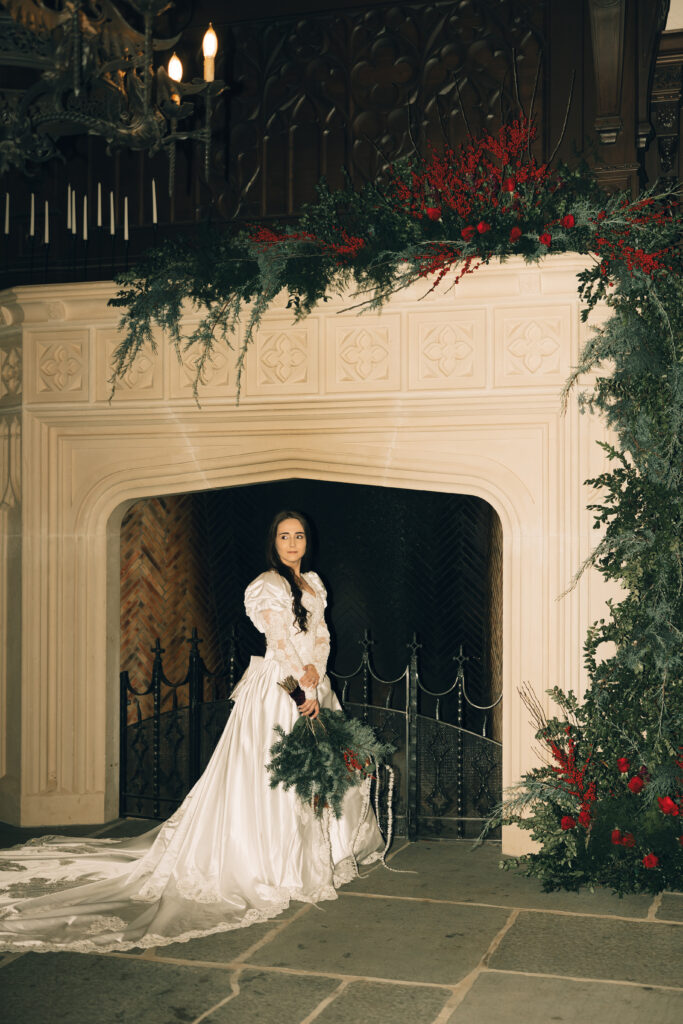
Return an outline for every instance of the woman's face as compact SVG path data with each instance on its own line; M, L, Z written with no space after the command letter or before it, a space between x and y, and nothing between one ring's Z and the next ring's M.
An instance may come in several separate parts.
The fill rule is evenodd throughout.
M278 524L275 541L276 549L282 563L294 569L298 572L300 564L306 550L306 538L303 526L299 520L289 517Z

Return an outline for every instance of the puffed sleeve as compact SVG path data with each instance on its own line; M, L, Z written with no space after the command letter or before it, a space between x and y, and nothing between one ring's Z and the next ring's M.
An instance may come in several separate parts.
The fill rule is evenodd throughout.
M277 573L270 572L262 574L249 584L245 592L245 608L248 615L258 629L265 634L268 651L281 666L283 677L290 674L299 680L304 672L304 667L291 640L290 632L294 624L291 593L285 582Z
M314 664L321 682L325 674L330 651L330 634L323 615L317 623L313 659ZM310 573L309 576L318 594L322 599L324 608L327 604L327 595L325 587L317 573Z

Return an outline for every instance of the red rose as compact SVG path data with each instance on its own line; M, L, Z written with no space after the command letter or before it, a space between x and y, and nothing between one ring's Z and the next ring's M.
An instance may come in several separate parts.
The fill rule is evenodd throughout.
M552 242L552 237L550 233L545 232L539 236L539 242L549 248Z
M622 838L621 845L631 848L635 846L635 839L632 833L624 833Z
M515 243L522 235L522 230L518 226L514 226L510 232L510 242Z
M622 757L617 759L617 766L620 772L623 773L627 772L630 767L630 763L627 758Z
M578 817L578 820L581 825L587 828L590 824L591 820L590 812L586 809L581 812Z
M614 829L611 833L611 843L614 845L620 845L622 841L622 832L618 829Z
M574 215L570 214L566 214L562 219L561 223L563 227L568 229L575 227L575 220Z
M461 230L461 234L464 240L467 242L471 241L474 236L475 232L475 228L472 226L467 226Z
M566 831L575 828L576 822L574 818L567 815L562 817L560 825L562 830Z
M649 853L643 857L642 862L645 868L650 869L657 867L659 863L659 859L654 853Z
M427 207L425 211L428 218L433 221L439 220L441 216L441 209L436 207Z
M643 789L645 784L643 780L640 776L634 776L629 780L628 785L629 790L635 794L639 793Z
M604 220L606 216L606 212L603 210L599 212L597 217L598 221L600 221Z
M515 191L516 183L514 177L509 177L504 179L501 187L503 191L511 193Z
M480 234L484 234L490 230L490 225L484 221L480 221L477 225L477 230Z
M679 809L677 803L668 796L663 798L659 797L657 798L660 809L663 814L675 816L679 814Z

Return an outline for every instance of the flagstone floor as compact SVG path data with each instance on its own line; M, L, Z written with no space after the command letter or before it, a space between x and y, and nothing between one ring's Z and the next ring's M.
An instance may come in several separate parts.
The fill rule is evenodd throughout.
M473 851L471 843L422 841L412 844L396 842L389 864L405 873L394 873L377 866L343 889L338 900L315 906L294 904L276 921L156 950L104 955L62 954L0 955L0 1018L4 1024L313 1024L556 1024L679 1024L683 1019L683 892L619 899L606 891L544 894L535 881L499 869L500 847L492 843ZM124 820L99 830L71 829L71 834L133 835L151 824ZM0 845L8 846L40 833L0 825Z

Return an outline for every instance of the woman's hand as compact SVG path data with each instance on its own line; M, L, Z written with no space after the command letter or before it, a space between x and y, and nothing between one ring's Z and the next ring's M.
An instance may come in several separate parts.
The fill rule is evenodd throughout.
M301 714L313 719L317 718L319 713L320 707L317 699L313 698L314 699L309 699L299 706L298 710Z
M304 673L299 680L301 686L305 689L313 689L317 687L319 683L319 673L313 664L308 664L304 666Z

